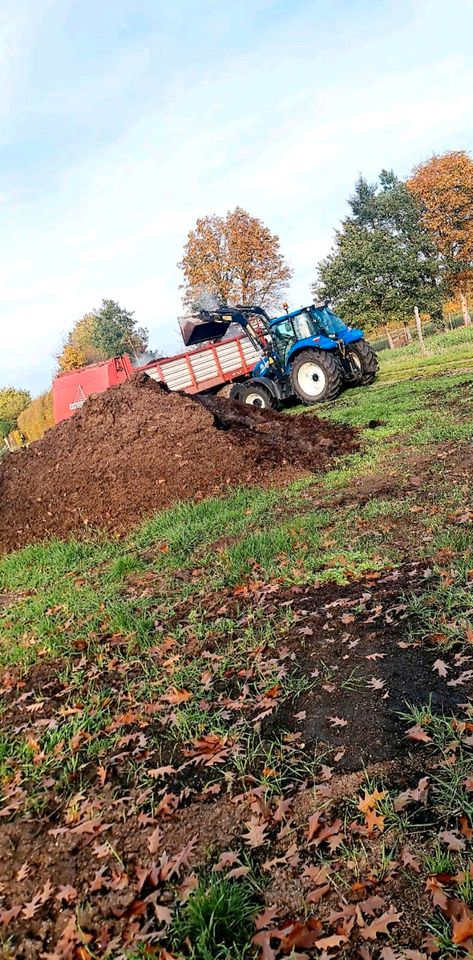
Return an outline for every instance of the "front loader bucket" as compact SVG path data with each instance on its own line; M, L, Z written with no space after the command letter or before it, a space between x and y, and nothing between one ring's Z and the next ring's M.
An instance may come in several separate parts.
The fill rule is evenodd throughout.
M223 321L214 319L203 321L198 318L183 318L179 320L182 337L185 345L192 346L213 340L220 340L227 332L231 324L231 319Z

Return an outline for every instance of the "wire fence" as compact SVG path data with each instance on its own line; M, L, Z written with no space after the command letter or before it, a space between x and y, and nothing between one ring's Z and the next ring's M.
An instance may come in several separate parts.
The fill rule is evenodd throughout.
M393 342L394 349L405 346L412 342L418 342L416 329L414 324L412 327L406 324L406 326L390 331L390 336ZM445 331L433 322L422 323L422 333L425 338L432 336L442 334L444 331L448 337L448 330ZM387 336L375 339L370 338L370 342L373 348L376 352L380 352L384 350L392 349ZM447 319L450 330L454 330L465 325L462 314Z

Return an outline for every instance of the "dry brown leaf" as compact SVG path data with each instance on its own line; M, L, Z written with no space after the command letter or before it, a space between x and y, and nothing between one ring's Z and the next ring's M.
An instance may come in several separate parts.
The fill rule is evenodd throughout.
M442 843L446 844L449 851L461 851L465 849L465 840L456 833L449 831L445 830L440 832L438 836Z
M444 678L447 676L448 668L445 662L441 659L437 659L434 663L432 669L438 672L439 676Z
M148 847L150 854L154 855L158 850L160 846L163 834L159 825L158 825L148 838Z
M364 790L364 797L359 797L358 808L364 815L370 810L374 809L378 801L382 800L386 795L386 791L380 791L376 789L372 793L368 793L368 791Z
M254 935L252 939L252 944L259 947L260 951L258 960L276 960L277 953L271 946L270 942L271 938L271 931L261 931Z
M183 702L187 701L191 699L193 695L192 693L186 690L180 690L177 688L173 687L169 693L162 695L161 700L173 705L177 705Z
M347 936L336 935L332 935L320 939L315 941L314 945L317 949L322 950L327 950L340 947L343 942L344 944L347 940Z
M0 924L3 926L7 926L11 920L16 919L20 913L22 909L22 905L16 905L9 909L0 911Z
M243 836L244 842L252 848L258 847L262 845L266 842L266 824L260 822L253 817L250 821L245 824L248 830L247 834Z
M465 910L465 915L460 919L453 919L452 926L452 942L458 945L464 943L471 937L473 937L473 914L467 915Z
M158 921L168 927L172 921L172 911L167 907L160 904L155 904L154 907L155 916Z
M60 902L71 903L77 899L78 892L73 886L69 885L63 885L59 887L59 888L54 898Z
M432 896L433 904L444 911L447 907L449 899L443 887L436 878L435 876L427 877L426 888Z
M416 741L427 742L431 742L431 737L425 732L420 724L414 724L406 733L407 737Z
M310 892L305 898L306 902L315 905L331 890L330 884L326 884L318 887L314 890Z
M365 939L370 939L375 940L377 936L383 934L390 935L389 926L399 922L402 914L397 912L392 907L380 917L372 921L373 922L360 930L361 936Z
M309 817L308 826L307 839L309 843L312 840L320 825L321 813L317 812Z
M26 877L30 871L31 867L28 861L25 861L19 869L16 875L16 880L21 883Z
M327 718L331 726L335 728L339 728L347 726L348 722L347 720L336 716L333 717L329 717Z
M403 848L401 855L401 862L405 867L409 867L418 873L421 869L421 865L419 860L406 848Z
M278 914L278 908L274 906L266 909L256 916L254 921L256 930L261 930L269 926Z

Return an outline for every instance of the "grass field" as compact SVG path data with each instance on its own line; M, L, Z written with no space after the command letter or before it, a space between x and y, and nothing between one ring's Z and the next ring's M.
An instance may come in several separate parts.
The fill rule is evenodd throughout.
M0 762L3 797L0 825L0 957L96 958L228 960L243 957L360 957L386 960L465 957L473 953L473 538L472 534L473 342L467 330L428 340L429 355L419 361L413 346L381 356L381 378L370 388L353 390L316 413L360 428L361 452L344 458L327 474L307 475L283 489L234 489L226 498L180 504L136 527L125 541L93 534L88 541L34 545L0 560L2 724Z
M438 334L425 339L426 355L421 356L419 342L415 339L411 344L393 351L385 350L379 354L380 366L380 381L407 379L419 376L432 376L439 372L454 371L460 368L469 368L473 363L473 328L460 327L452 331Z

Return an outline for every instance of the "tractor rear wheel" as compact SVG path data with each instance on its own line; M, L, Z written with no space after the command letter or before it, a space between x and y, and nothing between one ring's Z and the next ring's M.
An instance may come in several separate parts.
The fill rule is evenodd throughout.
M346 350L353 364L360 372L358 383L362 385L370 385L375 379L379 366L376 353L366 340L362 339L348 346Z
M292 366L291 375L292 383L295 394L306 404L328 401L335 399L341 391L343 380L343 372L339 361L333 353L314 350L306 350L298 354Z
M236 385L232 390L230 396L240 402L263 409L270 409L275 407L275 400L269 389L260 383L250 381L245 383Z

